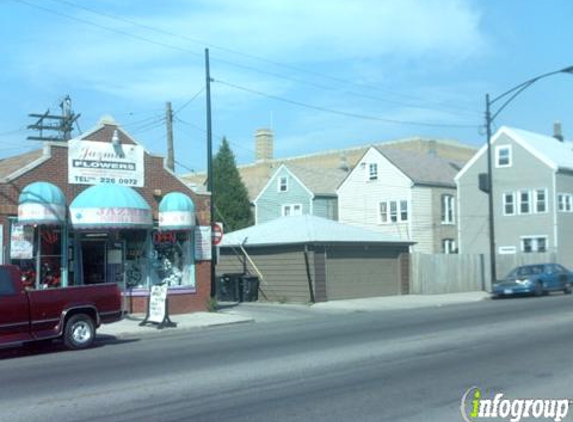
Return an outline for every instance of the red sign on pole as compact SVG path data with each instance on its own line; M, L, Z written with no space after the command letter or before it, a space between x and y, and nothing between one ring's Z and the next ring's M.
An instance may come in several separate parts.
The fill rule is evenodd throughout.
M215 222L213 223L212 224L212 234L211 236L213 245L217 245L222 241L223 237L223 227L222 223L219 223Z

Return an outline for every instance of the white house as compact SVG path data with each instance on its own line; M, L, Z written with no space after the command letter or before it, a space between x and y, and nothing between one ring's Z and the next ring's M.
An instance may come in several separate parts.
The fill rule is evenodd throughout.
M357 165L338 188L339 218L340 222L373 230L414 242L413 251L427 253L457 253L456 205L456 188L454 177L465 163L447 159L431 153L424 154L381 147L370 147Z

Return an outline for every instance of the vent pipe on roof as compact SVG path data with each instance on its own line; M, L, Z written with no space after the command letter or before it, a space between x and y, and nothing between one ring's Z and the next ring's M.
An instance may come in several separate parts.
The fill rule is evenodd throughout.
M554 124L554 132L553 137L562 142L564 141L564 137L562 131L562 126L560 122L559 121L555 121Z

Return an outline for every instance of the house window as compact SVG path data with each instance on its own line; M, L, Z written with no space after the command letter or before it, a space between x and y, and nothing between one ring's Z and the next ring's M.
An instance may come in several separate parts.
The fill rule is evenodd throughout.
M395 201L390 201L389 206L390 204L390 221L392 222L396 222L398 221L397 202Z
M519 192L519 213L522 214L527 214L531 212L531 196L529 191L528 190L524 190Z
M501 146L496 147L496 167L500 168L505 167L511 167L512 163L512 151L511 146L507 145Z
M454 224L455 203L453 195L442 195L442 205L441 220L442 224Z
M388 221L388 203L386 202L380 202L379 205L379 222L382 223L387 223Z
M542 213L547 212L547 190L545 189L538 189L534 191L535 195L535 212L538 213Z
M515 215L515 194L513 193L504 193L503 196L503 209L504 215L508 216L511 215Z
M547 252L547 236L530 236L526 237L521 237L521 248L522 252L526 253L539 252Z
M442 242L442 253L446 254L450 254L457 253L456 247L456 243L454 239L443 239Z
M379 223L383 224L388 223L404 222L408 221L408 202L405 200L398 201L387 201L379 203Z
M278 180L278 191L281 192L287 192L288 190L288 177L286 176L280 176Z
M283 205L282 210L282 216L291 216L302 215L302 205L300 204L290 204L286 205Z
M562 212L572 212L573 210L573 195L569 194L558 194L557 198L558 206L558 210Z
M376 163L373 163L369 164L369 180L377 180L378 178L378 170L377 165Z
M404 221L408 221L408 203L406 200L402 200L401 202L400 200L400 220L404 222Z

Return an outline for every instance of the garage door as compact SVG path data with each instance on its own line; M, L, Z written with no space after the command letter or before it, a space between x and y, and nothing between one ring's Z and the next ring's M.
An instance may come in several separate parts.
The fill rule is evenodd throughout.
M384 248L347 247L343 248L327 247L326 281L328 300L360 298L395 295L400 294L400 285L398 252L392 249Z

